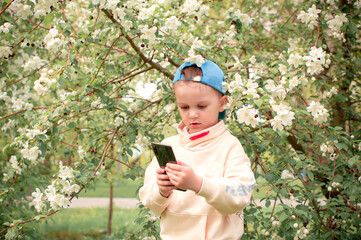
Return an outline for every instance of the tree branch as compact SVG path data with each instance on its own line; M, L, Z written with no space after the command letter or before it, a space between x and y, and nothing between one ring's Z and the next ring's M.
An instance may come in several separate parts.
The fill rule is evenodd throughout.
M174 77L174 75L170 73L164 68L158 64L154 62L143 54L139 48L134 42L132 38L126 34L125 33L125 38L140 57L143 61L149 64L160 72L165 76L172 80ZM114 23L120 26L123 31L123 28L121 24L115 19L114 19L112 15L108 10L104 9L102 9L102 10L109 19Z

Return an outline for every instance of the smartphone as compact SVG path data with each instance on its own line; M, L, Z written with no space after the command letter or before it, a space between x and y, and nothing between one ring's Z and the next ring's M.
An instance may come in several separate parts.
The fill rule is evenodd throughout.
M154 152L156 156L158 162L161 167L165 167L167 163L177 163L176 160L172 147L169 144L152 142L151 144ZM187 191L182 189L177 188L176 190L178 190L183 192Z
M158 143L152 142L151 144L154 152L156 156L158 162L161 167L165 167L168 162L171 162L176 163L176 159L172 148L171 145L162 143Z

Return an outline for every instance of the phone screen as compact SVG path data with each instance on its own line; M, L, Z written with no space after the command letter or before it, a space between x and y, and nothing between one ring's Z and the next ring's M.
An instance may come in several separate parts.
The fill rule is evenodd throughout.
M151 142L152 146L152 147L157 159L159 164L161 167L165 167L168 162L171 162L176 163L176 160L171 145L160 143Z

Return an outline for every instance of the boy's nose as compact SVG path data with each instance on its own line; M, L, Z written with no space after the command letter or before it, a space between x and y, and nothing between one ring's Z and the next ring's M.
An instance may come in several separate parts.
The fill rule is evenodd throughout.
M190 113L189 117L192 118L197 118L199 115L197 110L193 109L190 111Z

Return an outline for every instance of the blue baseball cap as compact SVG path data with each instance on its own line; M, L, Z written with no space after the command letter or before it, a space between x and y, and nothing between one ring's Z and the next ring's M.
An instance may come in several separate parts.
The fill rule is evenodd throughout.
M192 79L184 79L184 75L181 73L184 68L196 65L197 67L197 64L192 62L186 62L181 65L177 70L173 79L173 86L176 81L184 80L188 80L200 82L209 86L210 86L218 91L224 95L226 95L225 94L222 88L224 78L224 74L217 64L209 60L205 60L203 64L200 67L202 71L203 75L203 76L191 78ZM219 113L219 119L224 119L225 117L225 109L224 111Z

